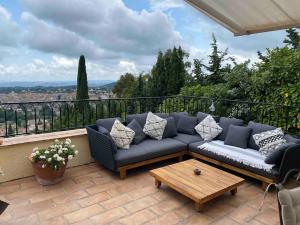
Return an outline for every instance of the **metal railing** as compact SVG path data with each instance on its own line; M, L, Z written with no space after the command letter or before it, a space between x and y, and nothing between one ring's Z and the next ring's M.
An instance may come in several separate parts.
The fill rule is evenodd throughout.
M277 127L281 127L286 131L293 134L300 134L300 106L275 105L266 103L257 103L244 101L228 100L225 99L215 100L209 98L188 96L170 96L166 97L151 97L121 98L94 100L70 101L34 102L12 103L4 103L0 104L0 136L6 137L25 134L40 133L74 129L81 128L87 125L95 123L96 119L101 118L120 117L125 121L127 114L141 113L150 111L155 112L164 112L168 113L180 111L186 111L193 115L200 111L220 116L226 116L240 118L247 122L251 120L272 125Z

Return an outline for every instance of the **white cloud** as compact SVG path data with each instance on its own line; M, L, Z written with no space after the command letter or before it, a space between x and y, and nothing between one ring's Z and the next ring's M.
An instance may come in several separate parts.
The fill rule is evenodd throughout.
M0 4L0 46L15 46L17 45L20 33L20 30L18 26L15 22L12 21L10 13L3 7Z
M151 0L149 1L150 5L150 8L153 10L160 10L164 11L169 9L182 7L184 6L183 1L184 0Z
M52 30L56 31L59 38L67 37L72 40L78 39L78 36L82 37L81 42L85 42L107 51L113 51L122 56L130 54L131 56L156 54L161 49L165 49L182 43L181 36L174 28L168 17L163 13L158 11L150 12L144 10L137 12L127 8L121 0L113 0L108 3L104 0L85 0L87 1L75 0L71 2L74 7L70 7L70 0L59 0L45 1L41 4L41 0L23 0L26 10L38 17L44 25L36 25L37 19L29 21L29 31L32 25L35 32L35 39L45 39L47 32L51 33L51 29L45 27L50 25L47 21L51 21L52 25ZM47 45L48 41L43 43L35 44L33 38L30 41L34 47L43 51L51 51L56 52L60 49L62 54L64 50L68 56L70 49L66 49L54 46ZM45 35L38 30L47 31ZM79 46L78 49L84 49ZM59 41L54 39L54 42ZM74 35L77 35L75 39Z

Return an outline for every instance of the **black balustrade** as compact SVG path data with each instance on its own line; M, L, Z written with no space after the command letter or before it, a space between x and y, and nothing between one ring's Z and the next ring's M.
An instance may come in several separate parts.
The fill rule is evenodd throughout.
M150 111L155 112L163 112L168 113L182 111L186 111L195 116L198 111L209 113L214 115L240 118L247 122L251 120L272 125L283 129L288 133L300 135L300 106L277 105L265 103L259 103L243 101L221 99L215 100L203 97L185 96L168 96L166 97L147 97L125 98L117 98L93 100L70 101L33 102L11 103L0 103L0 136L6 137L37 133L43 133L81 128L92 123L93 125L98 118L120 117L125 121L127 114L141 113Z

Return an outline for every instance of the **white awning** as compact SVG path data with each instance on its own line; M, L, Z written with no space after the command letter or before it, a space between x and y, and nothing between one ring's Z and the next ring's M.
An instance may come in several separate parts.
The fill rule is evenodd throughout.
M237 36L256 33L284 29L296 27L300 27L300 0L185 0L190 4L209 17L231 31Z

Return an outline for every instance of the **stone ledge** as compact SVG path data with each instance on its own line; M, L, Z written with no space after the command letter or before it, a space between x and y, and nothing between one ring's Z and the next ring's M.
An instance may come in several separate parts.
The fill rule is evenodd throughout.
M86 135L87 133L85 128L81 129L79 129L64 131L60 131L48 133L37 134L25 135L7 138L4 138L3 143L4 144L0 145L0 149L3 147L5 147L13 145L17 145L21 144L37 142L50 140L59 139L77 136Z

